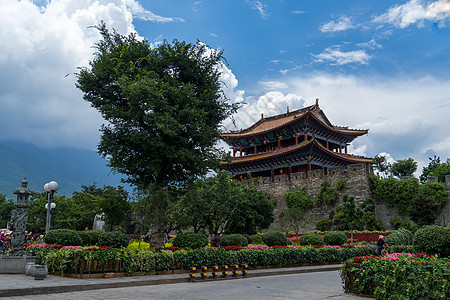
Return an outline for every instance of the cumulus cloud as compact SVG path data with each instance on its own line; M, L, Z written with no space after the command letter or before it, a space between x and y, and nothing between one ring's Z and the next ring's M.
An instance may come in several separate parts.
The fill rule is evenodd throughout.
M391 8L384 14L374 17L372 21L378 23L388 23L400 28L405 28L413 24L417 24L418 27L424 27L424 21L437 22L441 27L445 26L445 22L450 19L450 0L442 0L434 1L430 3L422 0L411 0L403 5L397 5Z
M257 11L263 19L267 19L268 17L267 8L266 4L262 3L261 1L247 0L247 4L249 4L252 9Z
M319 104L334 125L347 126L358 129L369 129L369 134L358 138L348 148L349 152L353 154L373 157L379 154L389 154L389 160L397 160L412 157L419 163L419 172L430 156L437 155L445 159L450 156L450 141L447 130L450 126L450 120L447 115L450 108L450 95L448 91L450 80L426 76L420 78L396 77L392 78L360 77L317 73L310 76L298 78L296 77L286 78L281 89L268 90L265 82L260 82L262 92L259 97L245 99L248 104L244 105L236 117L236 128L229 123L226 130L233 130L246 128L258 120L263 112L265 117L285 112L288 105L291 111L315 103L315 99L319 97Z
M248 127L260 119L262 112L265 117L272 116L286 111L288 106L292 110L304 107L304 99L299 95L292 93L285 93L278 91L263 92L260 96L253 98L248 98L243 106L235 116L235 124L233 124L229 121L224 124L226 131L243 129Z
M324 49L326 50L321 53L316 55L312 54L314 58L314 62L324 63L328 63L332 65L342 65L354 63L361 64L368 64L371 57L363 50L350 51L346 52L341 51L339 46L335 46Z
M331 21L325 24L320 27L320 31L325 32L332 32L343 31L354 28L356 27L352 24L350 17L345 17L345 16L340 18L337 22L333 21Z
M99 24L102 19L110 27L125 35L135 31L132 21L134 17L156 22L168 22L170 18L160 17L144 9L136 1L110 0L57 0L38 5L29 0L8 0L2 2L0 13L0 97L0 125L3 129L0 134L0 140L20 140L30 142L40 146L61 146L94 149L99 137L98 129L103 121L98 113L82 100L82 94L75 87L77 67L86 66L93 55L93 46L100 37L98 32L90 26Z

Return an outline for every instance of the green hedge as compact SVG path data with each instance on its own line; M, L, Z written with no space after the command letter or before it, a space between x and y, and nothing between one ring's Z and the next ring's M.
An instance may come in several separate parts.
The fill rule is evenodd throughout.
M187 270L191 267L222 265L247 264L252 267L265 266L281 267L309 263L319 263L343 261L354 257L374 254L373 247L343 248L282 247L274 249L244 249L237 251L227 251L222 248L183 250L175 251L163 250L159 252L141 249L126 251L122 249L102 250L98 251L65 249L57 250L49 248L27 248L27 254L37 256L37 263L44 263L49 266L49 272L55 272L70 273L75 270L81 259L90 260L87 272L95 266L113 262L116 267L121 266L117 271L130 273L137 272L151 272L181 269ZM75 259L73 253L77 253Z
M309 233L311 234L307 234L300 237L299 242L300 245L305 246L311 245L312 246L320 246L325 244L324 241L320 235L316 233Z
M347 237L344 232L338 231L330 231L332 232L328 232L324 235L323 240L324 241L326 245L339 246L345 244L347 241Z
M275 246L284 246L291 245L292 243L286 236L284 233L277 231L272 231L262 235L262 240L264 244L270 247Z
M415 249L419 252L423 252L431 255L438 254L444 257L450 256L450 228L443 227L434 225L425 226L417 230L414 236L413 244Z
M409 230L404 228L400 228L400 229L393 231L390 235L385 238L384 239L385 243L391 245L411 245L413 244L414 234L410 231Z
M233 246L246 247L248 244L248 239L243 236L239 234L232 234L224 236L220 239L220 246Z
M353 292L369 295L374 295L376 299L450 299L450 260L445 258L425 257L415 258L406 257L395 260L383 260L380 258L369 258L361 263L359 268L350 262L343 265L341 269L341 276L346 292L351 287ZM352 274L356 280L351 280Z
M59 229L55 230L51 230L46 234L44 238L44 242L47 244L53 244L67 246L75 246L82 245L82 241L77 231L75 231L64 229Z
M188 249L193 249L200 248L204 247L208 245L208 240L206 236L206 235L198 233L190 232L184 232L186 233L177 234L173 242L173 246L176 247Z

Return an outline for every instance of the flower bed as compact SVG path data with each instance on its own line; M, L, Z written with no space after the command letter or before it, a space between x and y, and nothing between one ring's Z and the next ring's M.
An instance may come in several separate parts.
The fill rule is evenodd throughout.
M375 256L371 255L356 257L346 262L341 269L341 276L346 292L353 292L357 294L373 295L378 299L450 299L450 260L446 258L441 258L424 254L410 253L394 253L384 256Z
M186 250L173 247L150 250L142 249L132 250L91 247L87 248L59 247L51 245L27 246L27 254L37 256L38 263L46 264L51 272L55 274L75 274L109 272L123 272L130 274L137 272L152 274L163 271L176 270L187 270L191 267L222 265L246 264L252 267L284 267L296 265L341 262L353 257L373 254L374 248L360 245L353 247L349 246L341 247L308 247L286 246L281 247L253 246L243 248L239 247L222 247L218 248L212 247L202 249Z
M376 242L378 239L379 235L387 236L391 234L391 232L354 232L353 235L353 243L364 242L369 242L367 243ZM304 235L309 234L307 233L300 233L298 236L294 234L289 234L285 235L294 243L297 243L297 237L299 238ZM346 235L348 239L348 243L350 243L351 236L351 232L346 232L345 235ZM322 237L326 233L319 233Z

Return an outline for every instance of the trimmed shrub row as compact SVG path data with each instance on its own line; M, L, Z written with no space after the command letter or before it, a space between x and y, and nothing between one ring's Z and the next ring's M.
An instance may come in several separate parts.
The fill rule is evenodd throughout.
M47 264L50 272L63 273L71 273L76 269L79 263L79 259L89 260L92 262L87 264L87 272L91 272L95 266L100 266L113 263L116 267L116 271L131 273L136 272L153 272L180 269L187 270L191 267L222 265L247 264L252 267L261 266L270 266L279 267L309 263L319 263L343 261L354 257L374 254L373 247L343 248L321 248L279 247L281 248L243 249L236 251L228 251L222 248L183 250L172 251L168 250L154 251L141 249L125 251L121 249L113 249L107 250L99 249L95 251L87 249L82 250L66 249L57 250L52 248L28 248L26 253L36 255L38 263Z

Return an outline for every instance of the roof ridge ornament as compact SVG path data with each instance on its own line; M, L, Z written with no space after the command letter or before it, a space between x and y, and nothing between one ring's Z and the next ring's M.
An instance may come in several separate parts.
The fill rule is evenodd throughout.
M319 106L319 98L316 98L316 104L314 105Z

